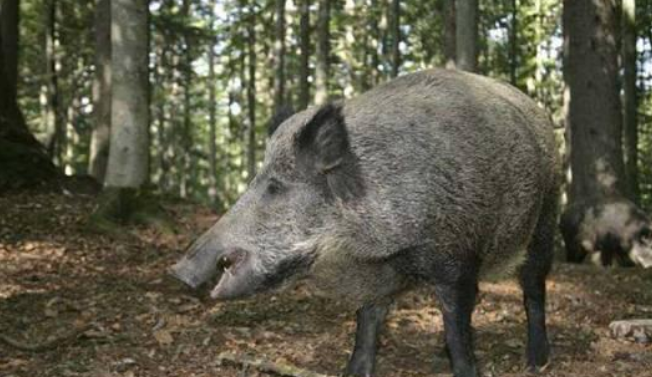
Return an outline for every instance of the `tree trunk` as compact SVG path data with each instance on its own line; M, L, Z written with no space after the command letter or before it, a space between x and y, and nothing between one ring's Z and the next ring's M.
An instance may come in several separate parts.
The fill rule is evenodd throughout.
M178 164L177 170L179 175L179 195L182 199L188 197L190 189L189 177L191 176L191 171L192 165L190 159L192 152L192 132L190 88L192 84L192 63L190 53L190 46L191 42L188 29L189 25L184 25L183 33L182 66L181 64L183 107L183 123L181 129L181 145L182 151L179 155L177 160ZM190 0L183 0L182 4L181 13L185 19L189 19L190 15Z
M168 116L169 112L166 100L158 100L156 103L157 124L156 137L158 148L157 160L158 170L156 175L157 179L156 183L162 192L168 192L171 186L169 174L170 166L168 155L169 149L169 138L167 133L169 121ZM167 93L169 87L167 83L168 79L166 73L169 66L169 52L168 47L161 42L157 47L157 51L156 56L158 57L154 71L154 82L158 83L158 89L165 93Z
M443 39L442 43L443 47L444 63L446 68L455 68L456 45L455 40L456 37L455 0L443 0L443 30L442 35Z
M637 92L636 84L637 70L636 66L637 62L636 41L637 38L635 16L635 0L622 0L622 62L624 70L623 84L624 88L623 104L624 108L624 116L623 120L625 141L626 161L626 175L628 180L629 192L632 200L638 204L640 194L638 178L638 137L637 114Z
M456 65L459 69L472 72L475 72L477 68L478 50L478 0L456 0L455 6L456 24Z
M315 79L315 104L321 105L327 102L329 97L328 88L330 45L330 32L329 28L330 20L330 0L319 0L318 5L317 36L317 44L316 55L317 55Z
M285 52L286 48L285 41L285 29L286 25L285 20L285 0L276 0L276 15L274 51L275 74L274 83L274 107L276 112L280 111L285 103Z
M12 190L20 190L55 183L60 174L54 166L42 146L34 137L25 125L24 119L17 103L15 93L10 90L0 90L0 193ZM3 50L0 54L0 88L6 88L10 86L8 76L5 72L5 56L9 55ZM0 46L4 46L4 30L0 29Z
M510 36L509 66L510 70L510 82L513 86L517 86L518 50L518 0L511 0L511 13Z
M381 0L380 4L380 12L381 10L379 26L380 50L380 54L382 57L382 75L379 71L379 82L382 76L386 80L388 76L388 68L387 64L389 60L388 56L389 54L389 29L390 27L389 22L390 4L391 0Z
M112 43L111 70L112 74L111 137L109 159L106 177L106 186L118 188L139 188L147 181L149 152L148 127L149 123L148 102L148 0L111 0L111 39Z
M308 78L309 74L310 41L310 0L301 0L300 9L300 36L299 34L301 56L300 54L299 79L299 99L298 110L302 110L308 107L310 95L310 90Z
M391 48L392 54L392 62L391 77L397 77L399 72L400 64L400 43L401 39L400 22L400 0L392 0L391 7L391 24L392 44Z
M89 174L95 178L100 184L104 182L108 160L110 135L111 113L111 48L110 11L110 0L96 0L95 17L95 74L93 85L94 118L95 124L92 132L88 166Z
M75 89L72 94L73 98L68 104L66 111L66 120L65 124L66 140L64 157L65 157L64 171L66 175L71 176L77 174L76 161L75 145L77 145L79 141L79 136L75 127L78 118L80 105L80 101L78 93L77 94Z
M569 112L568 117L571 146L570 157L572 176L570 195L571 202L581 199L607 195L624 194L626 190L621 140L621 131L622 118L618 84L618 73L616 37L617 23L616 0L581 1L564 0L563 23L567 53L565 76L570 94Z
M45 44L46 77L47 81L46 130L47 138L46 143L47 151L50 156L57 164L61 164L61 153L63 145L64 133L64 127L59 106L60 106L58 78L58 64L59 56L56 50L57 30L57 0L47 0L46 19Z
M248 60L247 94L248 116L247 141L246 145L247 157L247 179L250 181L255 176L256 170L256 135L255 131L256 121L256 36L255 32L256 18L254 5L252 4L249 11L249 18L247 24Z
M378 68L380 64L379 48L380 46L381 35L379 23L379 19L378 0L371 0L369 12L370 16L370 32L373 42L371 45L371 77L371 86L377 85L380 80L380 76Z
M217 82L215 72L215 46L217 41L216 37L212 36L208 48L208 74L209 98L208 102L209 118L209 172L208 176L209 184L209 188L208 192L211 202L215 207L220 206L220 202L218 197L217 180L217 168L216 155L217 151L216 140L216 109L217 95L215 86ZM209 5L211 10L210 21L210 32L215 33L215 17L214 13L216 0L210 0Z
M4 54L5 69L5 74L7 82L4 90L9 92L9 96L16 97L17 93L18 65L19 41L20 0L4 0L0 2L0 31L4 37L0 52Z

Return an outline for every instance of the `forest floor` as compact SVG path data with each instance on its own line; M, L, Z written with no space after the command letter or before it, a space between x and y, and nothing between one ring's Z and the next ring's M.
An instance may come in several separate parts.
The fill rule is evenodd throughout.
M313 297L301 284L285 291L262 295L246 301L215 303L193 294L166 276L165 271L179 257L192 238L210 225L219 217L203 207L185 203L170 203L163 206L176 222L177 234L164 234L153 229L133 227L111 236L92 233L84 224L94 205L94 199L43 194L0 197L0 336L18 341L22 346L45 347L38 352L19 350L0 341L0 376L78 376L101 377L170 376L213 376L218 377L271 376L250 368L246 370L218 362L220 352L232 351L329 375L339 375L351 349L355 313L327 299ZM613 319L652 318L652 272L635 269L601 269L593 267L557 264L549 282L548 319L554 359L542 376L577 376L652 377L652 345L611 338L608 326ZM442 353L442 320L430 290L423 288L400 297L390 315L380 351L377 372L378 376L451 376L448 364ZM525 317L517 283L509 281L481 284L482 294L473 318L476 330L476 353L485 376L524 376Z

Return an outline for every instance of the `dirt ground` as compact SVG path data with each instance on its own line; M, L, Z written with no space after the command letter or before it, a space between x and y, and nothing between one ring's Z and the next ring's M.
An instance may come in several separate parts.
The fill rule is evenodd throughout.
M0 197L0 336L12 338L23 346L45 347L37 352L19 350L0 341L0 376L86 376L99 377L170 376L207 376L222 377L269 376L252 368L244 369L220 364L216 357L223 351L233 351L330 375L339 375L351 350L355 313L331 301L313 296L302 286L241 301L217 304L190 292L165 276L165 270L178 258L189 241L218 218L211 211L189 204L166 204L165 209L177 221L178 234L166 234L148 228L131 228L110 237L89 232L84 223L94 204L90 198L43 195ZM599 269L594 267L557 264L549 282L548 319L554 359L542 376L577 377L593 376L636 377L652 376L652 345L632 340L613 340L607 327L613 319L652 318L652 272L635 269ZM400 297L390 316L379 357L377 376L450 376L450 370L442 351L442 320L431 291L425 288ZM517 285L512 281L481 284L481 298L474 314L477 357L485 376L524 376L525 318Z

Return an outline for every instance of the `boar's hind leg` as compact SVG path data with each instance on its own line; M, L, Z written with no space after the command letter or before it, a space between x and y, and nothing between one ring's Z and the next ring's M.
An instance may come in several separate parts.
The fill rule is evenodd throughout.
M534 371L547 365L549 357L549 346L546 329L545 305L546 291L545 283L552 264L553 254L554 234L556 218L556 210L557 204L555 195L554 199L547 200L544 204L528 249L527 258L520 272L520 282L524 295L524 304L526 312L528 325L528 338L526 354L528 369Z
M443 313L444 329L447 350L455 377L478 377L473 351L471 318L475 303L478 290L477 285L477 274L464 274L464 278L454 282L435 282L435 290Z
M356 316L357 324L354 349L345 371L345 375L349 376L364 377L368 377L373 375L375 364L375 360L378 344L379 336L384 324L385 318L388 312L391 301L365 305L357 311Z
M565 241L566 249L566 261L570 263L574 263L579 264L583 263L587 255L587 251L582 248L583 247L573 240L568 240L570 241Z

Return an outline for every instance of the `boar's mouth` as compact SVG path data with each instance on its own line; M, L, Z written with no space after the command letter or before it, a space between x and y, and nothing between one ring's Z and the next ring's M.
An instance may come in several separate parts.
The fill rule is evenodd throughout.
M265 272L260 271L256 266L257 258L247 251L238 249L220 257L217 263L218 271L222 271L218 282L210 293L211 298L225 300L243 298L265 291L277 288L287 282L300 279L306 276L314 260L314 255L308 254L295 254L282 259L272 268Z

